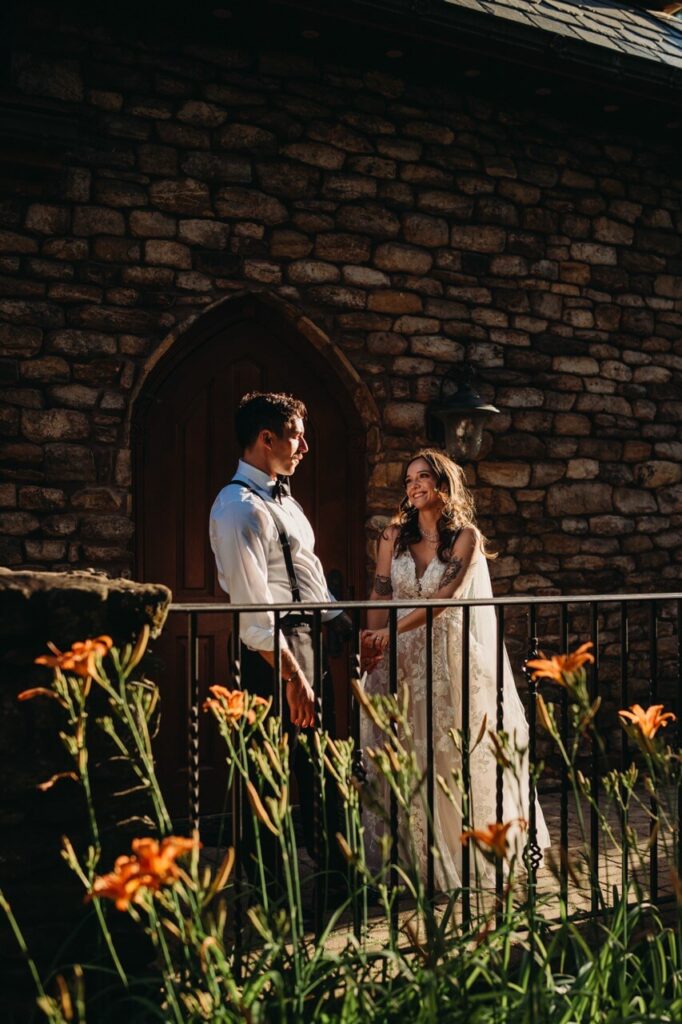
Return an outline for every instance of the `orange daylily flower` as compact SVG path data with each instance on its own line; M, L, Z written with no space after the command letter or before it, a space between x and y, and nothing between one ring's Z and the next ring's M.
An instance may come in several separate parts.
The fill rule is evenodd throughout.
M113 900L117 909L123 911L127 910L131 903L138 904L142 902L146 891L158 891L161 882L153 875L141 873L140 864L136 857L122 856L116 859L113 871L105 875L96 877L93 882L92 888L87 898L105 898Z
M163 839L160 843L152 838L141 838L133 840L132 849L140 864L143 873L149 873L159 878L162 883L179 877L180 871L175 862L176 858L192 851L197 844L194 839L172 836Z
M252 724L256 721L256 707L269 706L269 701L259 696L251 697L251 707L246 711L246 692L239 690L231 691L220 685L209 686L209 692L213 695L213 699L207 699L203 705L205 711L211 710L231 724L235 724L246 714L247 723Z
M463 832L460 839L464 846L472 839L480 851L487 856L491 855L498 858L505 858L508 850L508 831L514 824L518 824L524 829L527 823L522 819L513 819L505 823L491 823L484 829L474 829Z
M180 877L180 870L175 861L177 857L189 852L197 845L197 840L171 836L159 842L149 836L132 841L133 856L124 855L117 858L112 872L95 878L88 899L101 897L113 900L117 909L126 911L131 903L138 904L142 902L147 891L156 892L164 885L171 884Z
M652 705L645 710L640 704L634 704L627 710L622 710L618 712L622 719L628 719L645 739L653 739L660 727L666 727L669 721L676 721L675 713L669 712L661 713L664 706L663 704Z
M96 662L99 657L104 657L112 647L113 642L111 637L103 635L96 638L74 643L68 651L62 652L52 643L47 643L53 654L40 656L35 659L35 663L65 672L71 672L85 679L96 677Z
M550 679L564 686L566 676L573 676L585 663L594 663L594 657L589 649L593 646L592 642L588 641L572 652L547 658L541 651L541 657L527 662L527 667L533 670L532 674L533 680L544 679Z

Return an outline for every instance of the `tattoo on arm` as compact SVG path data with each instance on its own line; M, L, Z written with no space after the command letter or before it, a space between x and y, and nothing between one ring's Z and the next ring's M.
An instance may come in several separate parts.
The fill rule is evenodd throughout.
M388 576L375 575L374 587L375 593L379 596L387 596L392 595L392 585L391 578Z
M461 571L463 562L459 558L453 557L447 565L442 575L440 582L440 587L443 587L454 581Z

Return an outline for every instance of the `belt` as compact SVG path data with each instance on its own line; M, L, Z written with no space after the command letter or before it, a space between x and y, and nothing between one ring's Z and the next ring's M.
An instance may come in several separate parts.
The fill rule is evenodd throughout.
M312 627L314 623L314 613L310 612L304 612L292 611L287 613L280 619L281 625L283 629L290 627L302 625L308 625Z

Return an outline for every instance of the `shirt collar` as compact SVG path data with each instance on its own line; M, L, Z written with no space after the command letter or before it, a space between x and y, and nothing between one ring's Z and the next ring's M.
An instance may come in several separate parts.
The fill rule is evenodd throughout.
M271 495L275 482L269 475L242 460L239 460L236 475L252 484L259 489Z

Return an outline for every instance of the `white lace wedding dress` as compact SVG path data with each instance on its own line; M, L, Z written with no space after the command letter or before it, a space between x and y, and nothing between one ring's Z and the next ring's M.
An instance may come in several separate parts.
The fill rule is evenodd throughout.
M460 801L452 780L452 769L461 767L461 759L448 730L462 728L462 608L449 608L433 619L432 648L434 775L444 776ZM478 735L485 715L488 729L496 730L497 640L496 614L493 606L471 606L469 638L469 733L472 746ZM422 627L398 635L397 673L399 693L407 686L414 745L422 772L426 767L427 739L426 710L426 628ZM437 851L434 864L436 886L443 891L461 885L461 814L435 783L434 846ZM496 761L487 734L470 756L471 793L469 827L483 828L496 821ZM391 573L393 596L395 600L421 599L436 596L446 566L434 556L420 580L410 550L392 558ZM518 748L528 749L528 725L505 648L504 654L503 691L504 729ZM503 821L528 818L528 754L520 756L520 771L505 770L503 777ZM426 784L414 801L409 830L425 878L427 823L425 810ZM493 596L487 561L480 553L469 572L462 598L487 598ZM364 818L368 861L375 866L380 862L379 837L388 827L372 812ZM389 693L387 654L381 665L367 677L367 694ZM474 859L480 884L488 884L495 869L471 852L471 881L474 885ZM541 808L536 800L537 843L541 851L551 843ZM364 745L376 745L380 737L365 717L361 739ZM510 842L521 852L526 836L518 827L509 832ZM400 846L405 849L408 822L400 821ZM398 609L400 619L412 609Z

